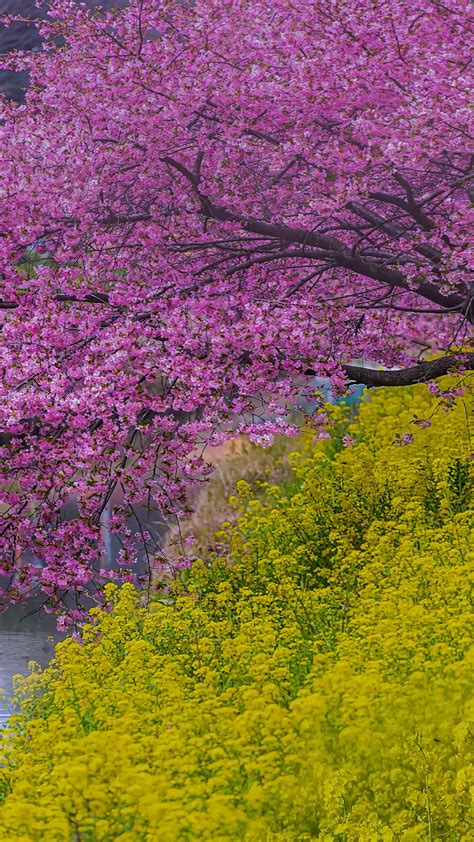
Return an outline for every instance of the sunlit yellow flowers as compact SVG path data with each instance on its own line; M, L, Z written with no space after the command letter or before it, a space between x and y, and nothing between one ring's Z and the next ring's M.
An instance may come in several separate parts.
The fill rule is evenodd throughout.
M450 412L435 411L436 403L424 387L407 390L384 390L362 404L359 417L351 422L340 409L337 423L356 443L349 447L314 445L308 437L292 460L297 484L290 498L273 487L255 499L249 486L240 484L234 504L242 509L238 524L224 526L219 541L226 554L195 565L187 581L178 583L173 594L146 607L132 585L108 591L113 610L93 615L80 644L71 639L59 645L52 666L18 685L22 708L3 737L1 779L0 840L16 841L147 842L326 840L332 842L415 842L422 840L469 842L474 838L473 795L474 665L473 628L474 541L471 460L472 397L467 396ZM412 445L393 444L405 431L415 436ZM414 415L432 420L430 428L410 424Z

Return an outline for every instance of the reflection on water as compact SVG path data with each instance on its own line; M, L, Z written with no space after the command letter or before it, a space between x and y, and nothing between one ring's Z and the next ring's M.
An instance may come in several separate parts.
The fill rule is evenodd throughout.
M33 660L45 667L52 656L55 642L64 637L56 631L55 618L33 609L30 605L22 607L12 607L0 616L0 689L6 694L7 698L0 698L0 726L7 718L11 709L8 701L12 692L12 679L15 674L28 675L28 662Z

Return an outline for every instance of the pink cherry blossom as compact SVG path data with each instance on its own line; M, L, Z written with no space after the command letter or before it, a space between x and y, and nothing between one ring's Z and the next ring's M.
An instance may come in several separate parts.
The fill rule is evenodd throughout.
M49 607L81 605L85 596L99 599L107 578L107 541L118 541L120 576L133 578L138 555L151 563L157 552L156 539L145 533L143 510L156 517L183 516L190 510L188 490L207 478L206 446L222 443L240 430L267 444L274 433L292 431L287 416L315 377L329 378L334 396L343 394L350 382L376 386L430 381L461 364L459 392L474 364L471 342L472 306L469 193L471 64L467 0L330 0L311 2L300 0L194 0L132 0L124 11L93 13L71 0L54 0L41 27L43 51L3 56L2 67L29 70L30 84L25 105L2 102L1 270L0 551L4 601L22 599L41 589Z

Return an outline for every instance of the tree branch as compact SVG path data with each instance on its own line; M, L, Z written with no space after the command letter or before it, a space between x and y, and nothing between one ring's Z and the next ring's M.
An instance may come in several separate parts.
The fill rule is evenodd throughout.
M412 367L398 370L377 370L364 368L360 366L343 365L342 368L352 382L372 387L391 386L407 386L430 381L450 373L461 365L468 370L474 370L474 353L468 353L462 356L450 355L421 363ZM311 369L304 373L312 373Z
M462 306L464 302L463 298L456 293L442 294L436 285L429 282L423 282L415 289L411 289L402 272L366 259L350 250L342 241L335 237L309 230L288 226L284 224L271 223L231 211L224 207L213 203L211 199L200 192L196 175L185 166L173 158L165 156L162 161L176 170L188 180L200 204L202 214L208 218L224 222L234 222L240 224L245 231L287 243L294 243L328 251L327 259L332 262L355 273L381 282L391 287L396 287L418 294L432 302L446 308Z

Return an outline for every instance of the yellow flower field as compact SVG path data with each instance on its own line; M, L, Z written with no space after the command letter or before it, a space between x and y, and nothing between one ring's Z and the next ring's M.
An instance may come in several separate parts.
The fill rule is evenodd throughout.
M327 840L331 842L417 842L423 840L470 842L474 838L473 791L474 648L473 643L474 524L472 500L473 398L467 391L451 410L437 409L436 399L423 387L372 392L354 421L335 408L336 433L330 442L315 444L307 433L292 461L296 487L289 496L269 485L257 496L242 482L232 503L241 511L236 525L224 524L216 542L220 553L195 564L170 593L146 607L132 585L109 589L110 612L95 612L80 644L71 638L58 645L52 666L18 684L23 709L3 736L0 814L0 841L123 842ZM340 447L342 433L355 444ZM413 443L403 444L403 434L414 435Z

